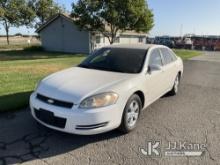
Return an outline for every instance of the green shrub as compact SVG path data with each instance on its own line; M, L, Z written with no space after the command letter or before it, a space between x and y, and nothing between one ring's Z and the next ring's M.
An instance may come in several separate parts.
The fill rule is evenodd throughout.
M34 45L36 46L25 47L24 50L25 51L43 51L44 50L42 46L38 46Z

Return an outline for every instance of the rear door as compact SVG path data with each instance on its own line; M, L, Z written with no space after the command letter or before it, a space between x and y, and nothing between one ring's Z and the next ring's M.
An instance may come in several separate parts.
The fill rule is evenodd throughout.
M160 51L162 56L163 64L163 68L165 77L164 78L164 82L166 86L166 90L168 91L168 90L172 89L174 82L175 79L177 75L177 69L175 61L177 60L176 58L168 48L160 48Z

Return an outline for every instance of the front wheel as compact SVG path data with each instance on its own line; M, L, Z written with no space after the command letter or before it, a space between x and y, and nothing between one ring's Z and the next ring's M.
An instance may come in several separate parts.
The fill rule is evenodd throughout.
M173 96L177 94L179 89L180 77L179 73L175 79L174 84L172 90L168 93Z
M135 94L131 96L126 105L123 114L121 124L119 128L122 132L127 133L131 131L136 127L138 119L139 119L140 112L142 108L142 105L140 97L137 95Z

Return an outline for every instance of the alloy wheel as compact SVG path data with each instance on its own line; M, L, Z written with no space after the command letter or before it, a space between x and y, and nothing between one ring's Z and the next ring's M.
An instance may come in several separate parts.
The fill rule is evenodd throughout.
M127 125L130 127L136 126L135 125L138 119L140 108L138 102L135 100L133 100L130 105L126 115L127 117L126 116Z

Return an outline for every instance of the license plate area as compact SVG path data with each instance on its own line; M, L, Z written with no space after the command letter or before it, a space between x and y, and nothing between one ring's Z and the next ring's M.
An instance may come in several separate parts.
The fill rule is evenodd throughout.
M54 121L54 113L52 112L41 109L40 109L38 113L39 113L39 116L41 120L47 123L51 123L49 122L53 123Z
M54 126L60 128L65 128L66 123L66 119L65 118L57 117L55 116L53 112L47 111L49 110L39 109L40 110L35 109L35 116L41 121L49 125Z

